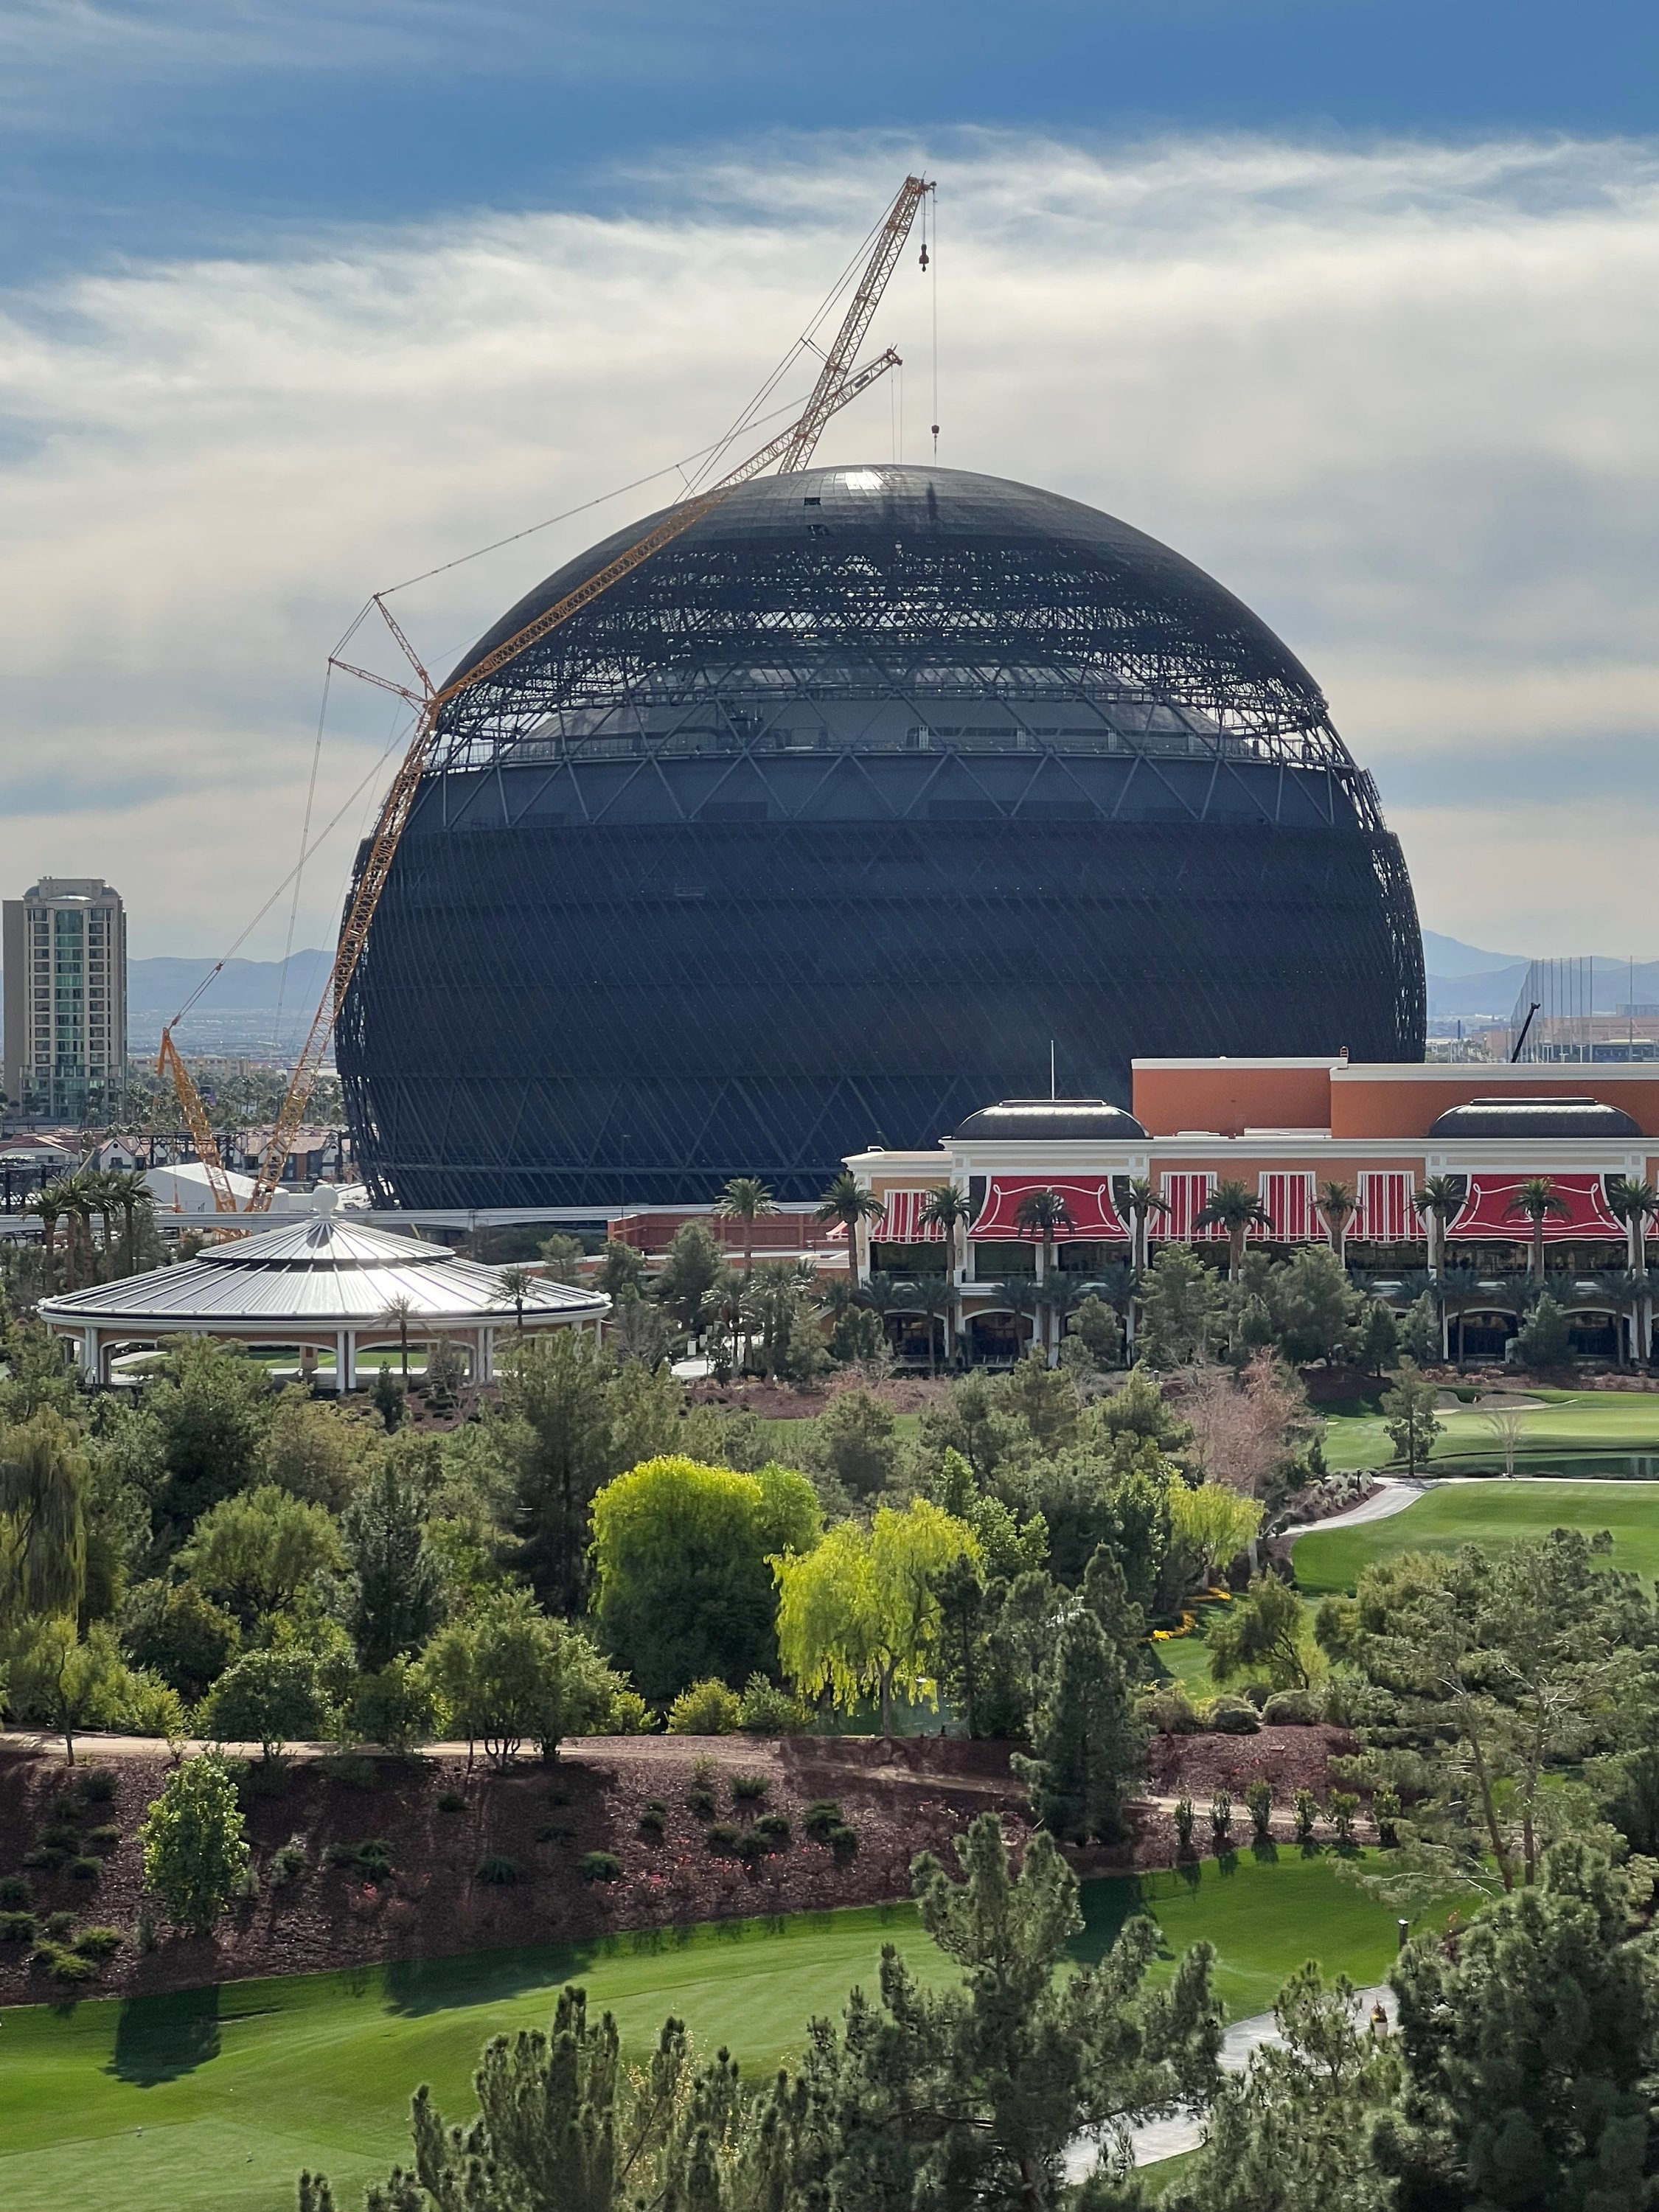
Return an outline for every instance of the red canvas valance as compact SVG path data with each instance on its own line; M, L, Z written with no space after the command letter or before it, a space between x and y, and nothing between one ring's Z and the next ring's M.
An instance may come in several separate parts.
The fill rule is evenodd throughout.
M885 1214L870 1224L870 1234L874 1242L903 1243L944 1241L944 1231L935 1223L924 1219L922 1212L931 1194L927 1188L892 1190L884 1194Z
M1413 1177L1410 1171L1363 1172L1358 1178L1358 1209L1352 1231L1360 1240L1386 1243L1412 1243L1424 1236L1424 1225L1413 1203Z
M1526 1214L1510 1210L1526 1176L1472 1174L1464 1206L1447 1232L1449 1237L1530 1241L1534 1229ZM1547 1216L1542 1225L1546 1243L1585 1239L1625 1242L1626 1230L1607 1209L1604 1178L1599 1175L1559 1175L1547 1178L1568 1211L1565 1216Z
M1052 1189L1064 1198L1072 1218L1073 1228L1057 1231L1056 1243L1071 1238L1127 1238L1127 1231L1115 1206L1109 1178L1060 1179L1030 1176L990 1178L984 1206L972 1229L976 1238L1030 1236L1018 1225L1017 1216L1021 1200L1032 1192Z
M1260 1174L1260 1201L1272 1225L1266 1233L1276 1241L1291 1242L1322 1241L1326 1226L1315 1205L1315 1177L1311 1172L1269 1170Z

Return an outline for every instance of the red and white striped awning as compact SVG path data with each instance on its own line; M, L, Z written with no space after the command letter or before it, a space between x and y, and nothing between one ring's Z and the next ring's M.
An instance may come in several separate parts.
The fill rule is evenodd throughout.
M1260 1173L1260 1201L1271 1223L1271 1228L1259 1233L1279 1242L1303 1243L1322 1240L1326 1230L1315 1204L1315 1177L1311 1172L1297 1170L1271 1170Z
M1148 1225L1152 1237L1170 1242L1210 1241L1225 1238L1225 1231L1212 1224L1200 1229L1194 1226L1197 1217L1209 1203L1217 1178L1210 1172L1184 1172L1164 1175L1161 1191L1169 1210L1166 1213L1150 1215Z
M1358 1211L1350 1229L1358 1240L1384 1243L1411 1243L1424 1236L1424 1226L1413 1203L1414 1177L1410 1171L1364 1171L1358 1178Z
M1463 1207L1447 1231L1448 1237L1466 1239L1476 1237L1529 1242L1534 1232L1530 1218L1513 1207L1518 1193L1528 1178L1517 1175L1471 1175ZM1553 1175L1545 1178L1567 1209L1565 1216L1547 1215L1541 1226L1545 1243L1589 1239L1624 1242L1626 1231L1607 1209L1604 1178L1600 1175Z
M976 1238L1015 1237L1031 1234L1019 1227L1017 1217L1021 1200L1036 1191L1054 1191L1065 1200L1073 1226L1056 1231L1056 1243L1073 1238L1127 1238L1127 1230L1115 1207L1109 1178L1060 1179L1029 1176L990 1178L984 1206L972 1228Z
M870 1223L870 1237L879 1243L906 1244L944 1241L944 1232L938 1224L924 1218L923 1210L933 1191L927 1188L889 1190L882 1194L887 1210L883 1217Z

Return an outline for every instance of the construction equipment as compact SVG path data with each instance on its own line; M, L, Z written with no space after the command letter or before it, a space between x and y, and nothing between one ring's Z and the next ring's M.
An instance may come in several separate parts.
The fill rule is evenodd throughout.
M199 1159L206 1171L217 1212L234 1212L240 1210L202 1100L173 1042L171 1024L163 1031L157 1064L157 1075L171 1075Z
M338 1008L354 975L424 775L436 751L441 710L454 698L487 679L569 620L718 507L732 490L775 465L781 474L807 467L823 431L834 415L900 362L891 349L855 369L850 368L919 210L933 186L920 177L908 176L878 231L872 253L801 416L707 490L685 496L623 552L446 686L434 690L413 647L377 594L375 603L423 686L421 692L340 661L332 664L403 696L419 709L415 735L386 793L342 926L334 965L258 1167L246 1212L268 1211L313 1090ZM193 1139L212 1181L216 1208L235 1212L235 1203L195 1086L172 1041L172 1024L164 1033L159 1071L171 1073Z

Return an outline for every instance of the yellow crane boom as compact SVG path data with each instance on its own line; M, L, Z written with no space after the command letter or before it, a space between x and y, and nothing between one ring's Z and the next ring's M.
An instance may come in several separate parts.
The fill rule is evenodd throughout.
M171 1075L198 1155L207 1173L216 1212L235 1212L239 1209L217 1143L198 1092L173 1041L172 1024L163 1030L157 1065L159 1076Z
M442 689L434 691L413 648L387 614L393 634L427 689L423 699L382 678L374 679L413 700L420 708L415 734L384 801L343 921L331 972L261 1160L246 1211L268 1211L311 1097L338 1009L354 975L421 785L436 750L441 710L452 699L486 680L570 619L719 506L732 491L775 464L782 474L807 466L827 422L900 360L891 349L856 369L849 368L930 184L908 175L883 221L866 269L802 416L706 491L684 498L623 552ZM167 1030L163 1037L161 1066L171 1073L194 1139L214 1181L216 1206L234 1211L234 1201L196 1090Z

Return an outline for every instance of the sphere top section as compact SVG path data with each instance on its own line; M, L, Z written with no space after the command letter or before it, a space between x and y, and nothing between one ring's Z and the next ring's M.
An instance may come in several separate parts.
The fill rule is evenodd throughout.
M1311 675L1269 628L1212 577L1161 542L1085 503L989 475L875 463L814 469L747 483L575 616L443 710L438 769L581 754L927 748L1213 754L1358 776ZM558 569L515 605L457 666L457 678L623 552L659 518L633 523Z

